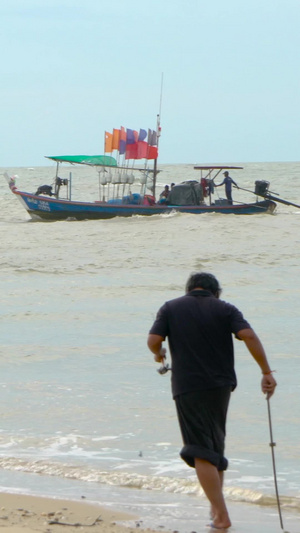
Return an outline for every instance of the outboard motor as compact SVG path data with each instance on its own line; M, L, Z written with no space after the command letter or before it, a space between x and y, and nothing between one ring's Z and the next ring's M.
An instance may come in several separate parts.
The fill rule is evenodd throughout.
M58 199L59 195L59 191L62 185L63 186L68 186L68 179L63 179L57 176L55 182L55 195Z
M256 194L260 196L265 196L268 192L269 186L269 182L265 181L255 181L255 194Z

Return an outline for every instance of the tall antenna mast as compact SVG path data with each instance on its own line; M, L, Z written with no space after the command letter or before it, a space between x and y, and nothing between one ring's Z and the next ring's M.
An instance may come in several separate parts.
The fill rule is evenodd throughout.
M157 148L158 150L159 142L159 138L161 134L160 118L161 118L162 99L163 81L163 74L162 72L161 79L161 85L160 98L159 109L159 113L157 116ZM155 193L157 172L157 159L154 160L153 179L153 195L155 198Z
M161 116L162 100L163 84L163 74L162 72L161 79L161 88L160 99L159 114Z

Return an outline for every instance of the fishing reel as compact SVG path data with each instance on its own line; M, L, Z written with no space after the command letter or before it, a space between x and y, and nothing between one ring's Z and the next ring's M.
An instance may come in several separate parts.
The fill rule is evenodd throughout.
M167 372L172 370L170 366L168 365L170 364L162 363L162 365L158 370L157 368L157 372L161 375L163 375L167 373Z

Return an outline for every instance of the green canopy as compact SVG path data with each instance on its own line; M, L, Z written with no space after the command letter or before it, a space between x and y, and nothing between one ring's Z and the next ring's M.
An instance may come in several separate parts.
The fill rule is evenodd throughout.
M105 166L116 167L117 163L116 159L110 156L102 155L93 155L89 156L85 155L76 155L72 156L64 155L62 156L45 156L48 158L57 162L63 162L73 164L82 164L94 166Z

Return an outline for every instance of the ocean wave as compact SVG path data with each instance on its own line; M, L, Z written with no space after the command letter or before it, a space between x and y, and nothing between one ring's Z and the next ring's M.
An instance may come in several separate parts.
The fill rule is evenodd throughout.
M25 275L31 274L36 275L54 275L63 279L65 275L75 274L76 275L80 274L84 275L91 274L97 274L103 267L95 262L87 265L79 265L63 266L58 268L56 265L52 267L49 264L41 267L41 268L34 267L15 264L4 263L0 264L1 270L3 272L9 272L10 274Z
M95 469L79 466L42 460L34 461L12 457L4 457L0 459L0 468L12 471L37 474L47 476L54 476L62 478L129 488L136 489L190 495L203 495L203 491L199 486L198 482L192 479L187 479L163 476L157 476L143 475L135 473L108 471L99 471ZM237 502L249 503L268 507L277 506L277 500L275 495L265 494L259 491L236 487L224 486L224 492L227 499ZM282 506L300 512L300 498L293 496L280 496L280 502Z

